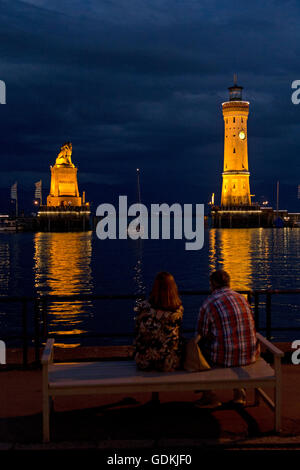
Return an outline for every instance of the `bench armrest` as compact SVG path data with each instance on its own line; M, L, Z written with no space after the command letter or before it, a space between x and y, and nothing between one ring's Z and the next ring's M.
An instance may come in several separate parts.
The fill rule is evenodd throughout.
M47 340L42 356L41 363L44 364L48 364L52 362L53 360L53 350L54 342L55 342L54 338L51 338Z
M268 340L259 333L256 334L256 335L259 342L265 346L274 356L278 357L282 357L284 356L284 352L283 352L278 348L275 346Z

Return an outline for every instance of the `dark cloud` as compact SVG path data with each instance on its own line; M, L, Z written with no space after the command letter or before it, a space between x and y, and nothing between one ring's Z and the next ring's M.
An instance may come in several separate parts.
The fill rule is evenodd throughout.
M282 193L282 203L297 209L296 188L298 183L300 140L298 129L300 121L300 107L291 104L291 82L299 77L299 27L300 7L296 1L227 1L131 0L83 1L33 0L25 2L5 0L0 3L0 39L1 67L0 78L7 84L7 105L0 107L2 171L0 186L10 185L16 178L29 188L38 174L45 176L64 140L73 141L73 155L84 185L93 189L95 200L123 191L134 194L134 169L141 166L144 195L150 198L206 202L211 192L220 193L222 163L223 127L221 104L227 97L227 86L231 85L233 72L238 72L240 82L245 86L244 97L250 101L249 134L249 156L252 192L259 196L268 188L270 201L278 178L287 186Z

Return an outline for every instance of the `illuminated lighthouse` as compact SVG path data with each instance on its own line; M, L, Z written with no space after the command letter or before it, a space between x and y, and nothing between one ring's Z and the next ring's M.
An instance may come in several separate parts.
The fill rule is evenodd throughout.
M222 184L221 207L226 208L234 208L251 205L248 162L247 126L247 122L249 111L249 102L242 101L242 91L243 87L237 85L236 76L234 76L234 86L229 87L229 101L223 103L222 108L224 123L224 163L222 177L223 179Z

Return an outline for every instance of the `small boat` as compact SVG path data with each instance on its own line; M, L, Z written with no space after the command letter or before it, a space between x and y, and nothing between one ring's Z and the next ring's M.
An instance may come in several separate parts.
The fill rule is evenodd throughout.
M128 231L127 229L129 236L134 235L138 233L144 234L144 227L139 224L135 227L137 228L128 227Z
M17 224L16 220L12 219L4 218L0 218L0 232L16 232L17 230Z

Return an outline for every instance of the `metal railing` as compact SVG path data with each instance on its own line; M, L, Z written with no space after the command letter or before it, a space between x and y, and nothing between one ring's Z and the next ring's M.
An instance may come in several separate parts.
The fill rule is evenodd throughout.
M29 341L33 342L35 353L35 362L39 364L40 358L40 348L42 343L48 336L48 311L49 303L58 302L94 301L101 300L135 300L143 298L141 295L126 294L114 295L105 295L77 294L75 295L49 295L21 297L19 296L0 296L0 304L5 303L11 304L16 303L20 305L22 334L6 336L1 334L1 339L5 341L10 340L19 340L22 344L24 366L28 365L28 345ZM300 327L295 326L291 327L281 326L272 327L272 297L278 295L300 295L300 289L259 289L257 290L243 290L238 292L247 296L249 302L252 307L257 331L264 331L267 338L271 340L272 331L300 331ZM92 332L83 334L73 334L68 336L76 336L94 338L108 337L115 338L133 337L133 332L115 333ZM207 296L211 292L207 290L198 290L194 291L180 291L180 296ZM34 333L30 335L28 325L28 310L29 304L33 304L33 329ZM264 301L265 307L265 326L261 328L261 319L259 305ZM195 330L185 328L184 333L190 333Z

